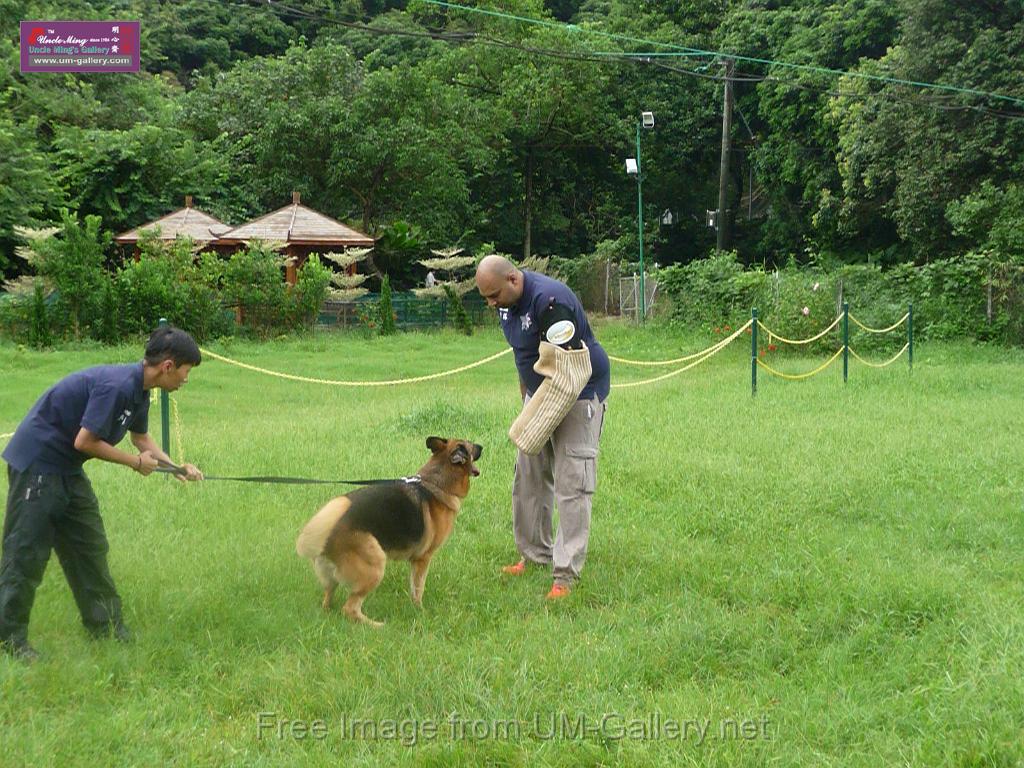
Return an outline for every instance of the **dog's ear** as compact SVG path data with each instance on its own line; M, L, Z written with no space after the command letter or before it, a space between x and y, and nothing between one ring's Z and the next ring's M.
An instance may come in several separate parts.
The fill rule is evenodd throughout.
M479 460L482 454L482 446L476 444L472 444L473 450L473 461Z
M447 440L443 438L435 436L427 437L426 443L426 447L435 454L443 450L447 447Z
M466 464L469 460L469 454L464 445L460 443L452 452L450 458L452 464Z

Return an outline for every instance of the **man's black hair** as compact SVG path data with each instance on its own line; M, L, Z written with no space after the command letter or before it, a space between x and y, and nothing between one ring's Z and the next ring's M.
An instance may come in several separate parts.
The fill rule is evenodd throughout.
M197 367L201 361L201 354L198 346L190 334L180 329L168 326L159 328L152 333L147 343L145 351L145 362L149 365L157 365L167 359L171 359L177 368L186 363Z

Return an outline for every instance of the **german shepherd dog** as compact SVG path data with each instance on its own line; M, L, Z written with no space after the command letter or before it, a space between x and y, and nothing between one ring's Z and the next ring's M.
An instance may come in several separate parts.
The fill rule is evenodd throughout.
M363 602L382 580L387 559L410 560L410 594L415 605L421 605L427 573L431 559L451 533L463 499L468 495L470 478L481 474L474 463L482 454L482 446L467 441L430 436L425 443L433 455L415 477L384 484L365 486L349 494L332 499L306 524L295 543L298 556L309 558L324 590L322 608L329 612L336 586L344 580L351 588L343 608L344 613L353 621L380 627L384 623L371 620L362 611Z

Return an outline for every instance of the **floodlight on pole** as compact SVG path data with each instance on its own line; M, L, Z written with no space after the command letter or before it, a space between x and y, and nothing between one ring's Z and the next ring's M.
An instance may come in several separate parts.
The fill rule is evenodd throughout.
M643 244L643 227L642 172L640 134L642 128L650 130L654 128L655 120L653 112L643 111L637 123L636 132L636 155L633 171L631 171L630 159L627 159L627 174L636 176L638 193L638 219L639 253L640 283L639 310L641 322L646 322L646 301Z

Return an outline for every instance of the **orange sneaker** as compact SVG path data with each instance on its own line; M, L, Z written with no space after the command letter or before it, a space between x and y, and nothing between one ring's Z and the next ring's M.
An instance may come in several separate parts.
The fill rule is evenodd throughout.
M501 570L505 575L520 576L526 572L526 564L525 559L522 559L514 564L503 566Z
M554 583L545 599L552 600L557 600L566 597L572 592L570 586Z

